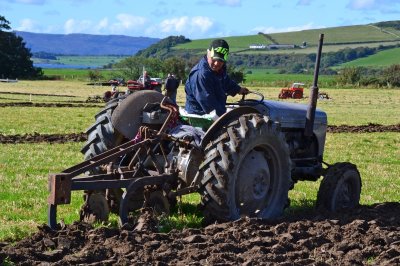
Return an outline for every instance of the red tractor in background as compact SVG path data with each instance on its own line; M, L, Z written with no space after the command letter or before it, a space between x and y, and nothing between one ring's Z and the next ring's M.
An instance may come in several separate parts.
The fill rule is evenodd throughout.
M112 99L117 98L122 95L126 94L130 94L135 91L144 90L153 90L157 91L161 93L162 84L159 80L151 78L149 82L145 82L145 85L140 79L138 80L128 80L125 85L125 82L120 82L119 80L115 79L110 80L109 83L111 86L111 91L106 91L103 96L103 100L106 102L110 101ZM122 91L121 91L117 88L122 86L127 86L127 89Z
M127 84L128 88L128 90L134 91L139 90L145 90L143 89L154 90L160 92L161 92L162 82L157 81L156 79L150 78L150 82L148 83L143 84L140 80L128 80Z
M279 99L286 99L288 98L299 99L303 98L304 84L302 83L293 83L291 87L289 88L282 88L279 94Z

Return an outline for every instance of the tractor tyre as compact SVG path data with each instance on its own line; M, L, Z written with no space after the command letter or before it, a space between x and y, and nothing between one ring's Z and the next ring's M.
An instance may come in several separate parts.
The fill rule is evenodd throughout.
M108 220L110 210L108 204L108 203L103 193L99 193L96 192L86 195L87 198L84 205L81 207L80 214L80 219L85 222L90 223L106 221Z
M114 128L111 122L111 118L112 114L119 103L121 101L127 97L124 95L121 97L108 101L105 107L100 112L95 115L95 123L86 130L88 140L80 151L84 154L84 160L88 160L118 145L120 145L123 139L119 133L115 132ZM118 213L120 195L124 192L120 189L110 189L103 191L97 191L96 193L103 195L107 200L110 211L114 213ZM106 216L102 215L97 215L98 212L94 212L88 211L86 214L87 207L86 209L84 204L81 209L81 217L84 217L84 221L88 222L99 221L106 221L108 218L108 213ZM93 191L85 191L83 196L86 201L87 196L91 199L92 205L102 206L104 199L98 196L91 198ZM96 167L90 171L90 174L98 174L105 173L105 170L100 167ZM95 202L97 200L100 202Z
M95 123L90 127L86 131L87 137L87 141L81 150L84 155L84 159L87 160L92 158L111 148L112 148L120 144L121 139L119 135L114 130L114 128L111 122L111 117L113 112L118 105L120 101L126 97L122 96L121 98L113 99L106 103L105 108L95 115ZM101 173L100 169L96 168L96 169L92 171L92 174Z
M223 222L236 220L244 216L263 218L272 218L280 216L288 203L288 192L291 186L291 163L288 146L278 125L259 114L245 114L230 123L219 132L214 139L205 148L205 160L200 168L202 175L201 200L200 207L203 211L205 225L214 222Z
M295 99L302 99L303 97L303 93L300 91L294 91L292 94L292 98Z
M317 196L316 208L320 211L330 211L334 212L343 209L351 209L357 207L359 204L362 184L359 172L354 164L344 162L333 164L328 168L326 174L321 182Z
M158 190L159 191L155 191L151 192L148 201L146 202L144 207L151 208L155 214L157 216L164 215L169 216L170 212L170 203L167 197L165 197L162 191Z

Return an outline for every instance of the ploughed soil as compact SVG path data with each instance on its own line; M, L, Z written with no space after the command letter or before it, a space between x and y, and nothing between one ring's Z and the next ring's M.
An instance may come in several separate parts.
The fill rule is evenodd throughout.
M75 142L79 142L86 141L87 137L86 133L57 134L46 134L32 133L34 134L12 135L4 135L0 134L0 143L34 143L39 142L56 143ZM327 131L333 133L362 133L385 132L400 132L400 124L394 125L389 125L369 124L367 125L354 126L346 125L332 126L328 126Z
M132 225L127 224L120 228L94 228L88 224L78 222L71 225L63 225L56 232L45 225L39 227L38 232L14 244L1 243L0 261L12 262L18 265L183 265L400 265L400 203L390 202L368 206L361 206L354 210L335 213L319 213L311 211L304 215L293 215L273 221L244 218L233 222L209 225L199 229L174 230L168 233L159 233L157 221L148 210L144 210L136 223Z

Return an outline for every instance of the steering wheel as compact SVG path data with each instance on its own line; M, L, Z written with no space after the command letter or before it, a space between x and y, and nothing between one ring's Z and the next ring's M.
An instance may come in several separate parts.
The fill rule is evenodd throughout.
M242 96L241 100L235 103L228 103L225 105L232 105L247 106L251 106L259 104L263 102L264 98L263 94L260 93L255 91L249 91L248 95L249 94L254 94L258 96L260 98L258 99L245 99L246 95L244 93Z

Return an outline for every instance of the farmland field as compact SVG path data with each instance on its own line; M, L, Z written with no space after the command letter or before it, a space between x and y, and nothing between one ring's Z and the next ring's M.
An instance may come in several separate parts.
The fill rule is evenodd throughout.
M52 172L57 172L82 160L82 156L79 151L83 144L79 143L51 144L42 143L28 144L0 144L0 179L3 185L0 194L2 198L0 232L0 239L17 239L34 230L36 225L46 222L47 175ZM82 82L62 81L21 81L17 83L0 83L0 103L7 104L20 102L45 103L54 102L76 104L78 107L31 107L12 105L1 107L0 134L4 135L43 134L60 134L81 133L94 122L93 117L100 110L102 105L87 107L81 106L88 96L102 93L107 87L89 86ZM390 201L399 201L400 176L400 136L398 132L387 132L383 133L342 133L336 134L328 133L325 157L327 161L350 161L358 165L364 184L361 200L362 204ZM323 87L319 89L327 92L331 99L319 101L318 107L326 111L330 125L367 125L371 123L385 125L400 124L400 91L396 89L344 89ZM304 182L297 185L291 193L293 207L300 206L305 202L314 202L319 182ZM79 193L74 193L73 204L64 208L61 213L67 223L76 220L80 202ZM267 99L276 99L280 88L262 87L250 87L251 90L262 92ZM178 97L178 104L182 106L184 102L183 88L180 87ZM289 101L307 104L307 99Z
M362 58L341 64L340 67L370 67L368 66L377 67L387 67L394 64L398 64L399 63L400 53L400 48L394 48L387 50L378 52L377 54L372 55L365 58Z
M359 25L355 26L351 26L327 28L268 34L270 40L259 34L254 35L225 37L231 47L231 52L238 52L246 54L284 54L299 53L304 54L315 53L315 47L318 43L318 36L324 32L324 52L335 52L341 49L347 48L366 47L377 47L381 45L397 45L400 41L400 36L399 31L391 28L382 29L373 25ZM248 50L250 44L262 44L267 45L272 43L270 39L279 44L292 44L300 46L306 41L307 47L303 49L284 49L262 50ZM177 45L173 49L181 50L184 49L196 51L203 51L209 44L211 39L192 40L191 42Z
M110 63L114 64L127 57L128 56L74 56L58 55L56 59L48 60L50 59L32 58L34 63L35 64L45 64L57 66L61 68L68 65L72 65L76 67L83 68L100 68Z

